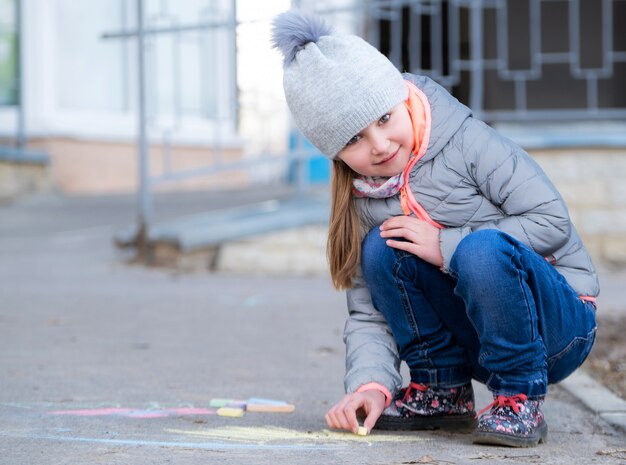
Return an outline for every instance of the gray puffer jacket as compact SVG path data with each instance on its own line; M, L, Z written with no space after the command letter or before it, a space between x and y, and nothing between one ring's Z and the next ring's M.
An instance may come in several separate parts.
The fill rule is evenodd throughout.
M444 262L443 271L447 272L457 245L468 234L481 229L498 229L516 238L550 260L579 295L597 296L599 289L598 279L589 255L571 222L565 203L556 189L533 159L519 147L484 123L473 118L470 110L429 78L407 74L403 76L424 92L431 106L432 124L428 148L423 158L416 163L409 176L411 191L433 220L446 227L440 232L440 247ZM397 347L383 315L374 308L362 275L358 273L347 293L349 316L345 326L346 360L345 392L354 392L362 385L372 382L383 384L394 396L400 387L401 380ZM398 195L385 199L362 198L356 199L358 212L366 231L379 225L389 217L403 214Z

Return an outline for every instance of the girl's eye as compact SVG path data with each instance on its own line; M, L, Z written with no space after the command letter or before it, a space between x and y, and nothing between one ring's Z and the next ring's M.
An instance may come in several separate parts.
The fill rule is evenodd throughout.
M379 119L379 124L383 124L389 121L391 115L388 113L384 115Z
M360 135L354 135L346 144L346 146L352 145L359 141L361 137Z

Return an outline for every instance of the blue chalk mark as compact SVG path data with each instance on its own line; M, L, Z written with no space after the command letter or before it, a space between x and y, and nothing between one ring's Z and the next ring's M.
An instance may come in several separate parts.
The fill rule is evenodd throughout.
M93 443L115 445L140 446L172 447L185 448L193 448L205 450L238 449L262 450L335 450L341 447L337 446L323 446L318 444L304 445L288 445L248 444L235 444L206 442L200 443L188 442L161 441L110 439L48 435L31 434L25 435L17 435L0 433L0 436L5 437L25 439L71 442Z

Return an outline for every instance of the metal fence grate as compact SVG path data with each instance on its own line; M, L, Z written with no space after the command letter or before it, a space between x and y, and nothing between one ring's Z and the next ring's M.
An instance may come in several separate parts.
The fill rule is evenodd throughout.
M374 0L366 3L355 3L355 8L365 8L367 21L362 33L402 70L430 76L446 87L480 117L488 121L620 119L626 118L626 30L626 0Z

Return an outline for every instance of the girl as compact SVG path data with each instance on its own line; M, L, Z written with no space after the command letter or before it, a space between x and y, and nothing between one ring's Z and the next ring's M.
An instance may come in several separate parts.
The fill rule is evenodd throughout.
M387 429L424 429L451 426L474 427L474 442L524 447L547 440L547 426L541 408L549 383L556 383L572 373L589 354L595 338L595 298L600 290L592 262L571 221L562 198L536 163L523 150L479 120L439 85L425 77L399 73L383 55L356 35L336 35L316 16L293 10L280 15L274 20L273 42L284 54L284 92L296 124L306 137L333 161L332 198L328 251L332 280L337 289L347 289L348 317L344 334L347 351L345 386L347 394L325 416L330 428L358 431L357 414L365 413L364 427ZM472 378L486 384L495 400L475 417ZM408 387L401 390L400 361L406 361L412 379Z

